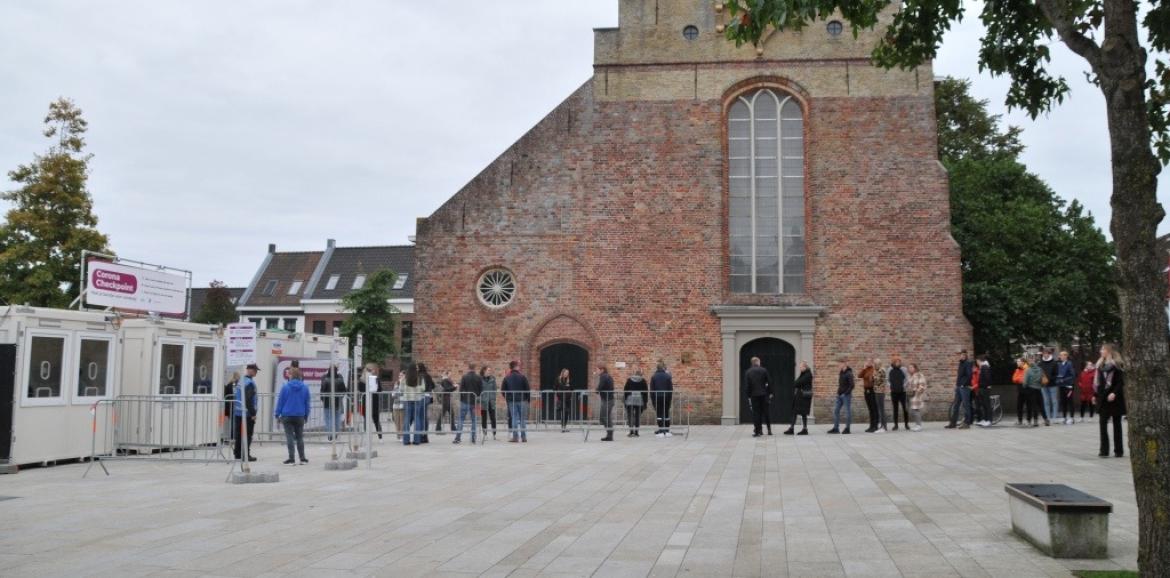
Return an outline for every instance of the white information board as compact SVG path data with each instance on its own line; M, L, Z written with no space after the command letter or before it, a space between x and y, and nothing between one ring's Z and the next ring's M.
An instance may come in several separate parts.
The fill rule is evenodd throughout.
M226 326L226 338L227 348L226 363L229 367L240 366L256 363L257 355L257 329L252 323L234 323Z
M95 260L90 260L87 265L87 283L85 300L88 305L92 305L167 314L186 314L186 304L187 282L185 277L152 270Z

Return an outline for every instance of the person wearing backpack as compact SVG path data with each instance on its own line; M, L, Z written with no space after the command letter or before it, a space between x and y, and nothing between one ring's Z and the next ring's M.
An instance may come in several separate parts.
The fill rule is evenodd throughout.
M1046 426L1051 424L1043 400L1041 391L1045 386L1046 375L1044 369L1038 364L1028 365L1026 361L1020 360L1025 365L1024 386L1027 392L1030 406L1028 413L1028 417L1032 427L1038 427L1037 415L1043 418Z
M628 437L640 437L640 424L642 412L647 404L647 396L648 388L647 383L639 366L634 364L632 374L628 377L624 387L624 397L623 402L627 409L627 418L629 430Z

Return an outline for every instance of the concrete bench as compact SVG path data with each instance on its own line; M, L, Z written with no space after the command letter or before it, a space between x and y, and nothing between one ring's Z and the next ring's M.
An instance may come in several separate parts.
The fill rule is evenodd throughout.
M1005 490L1008 494L1013 531L1050 556L1057 558L1107 558L1108 518L1113 504L1062 484L1005 484Z

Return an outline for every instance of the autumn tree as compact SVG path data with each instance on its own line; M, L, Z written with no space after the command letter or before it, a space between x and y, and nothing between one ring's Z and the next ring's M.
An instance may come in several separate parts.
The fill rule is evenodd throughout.
M1149 50L1164 56L1170 47L1170 3L1151 1L1143 4L1130 0L1006 0L984 2L979 16L986 29L979 50L979 65L992 74L1010 77L1005 103L1036 116L1061 102L1070 91L1065 80L1047 70L1051 59L1050 42L1055 36L1085 63L1086 72L1105 98L1111 160L1112 182L1110 227L1117 256L1116 274L1125 348L1130 453L1139 515L1139 569L1143 576L1170 576L1170 359L1167 336L1165 256L1157 250L1156 231L1165 214L1156 197L1158 173L1170 157L1170 67L1163 56L1148 63ZM951 23L964 17L964 4L956 0L802 0L730 0L725 3L731 20L725 30L729 41L758 43L770 29L798 30L812 22L838 14L849 21L853 31L883 27L871 58L877 67L913 68L931 61Z
M87 250L110 254L107 237L98 231L92 198L87 188L91 155L84 153L87 124L80 109L70 100L61 98L50 104L43 134L53 142L45 154L35 156L32 162L10 171L7 176L19 187L3 193L0 197L14 205L7 213L6 220L0 227L0 300L10 303L49 307L67 307L79 293L81 251Z

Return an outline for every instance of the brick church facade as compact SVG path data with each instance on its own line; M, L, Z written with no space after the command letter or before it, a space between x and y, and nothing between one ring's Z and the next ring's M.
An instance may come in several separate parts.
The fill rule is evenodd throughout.
M536 387L562 366L574 365L577 386L593 385L593 366L606 362L620 387L635 362L648 371L661 358L693 407L695 422L731 424L749 417L739 389L748 357L759 354L782 385L792 384L797 361L808 361L815 373L814 413L824 418L831 409L840 357L859 370L864 358L897 354L920 365L932 382L936 412L952 386L957 352L971 344L970 328L962 313L959 250L950 233L947 175L937 159L932 70L884 71L868 62L877 32L864 32L855 40L847 25L826 21L797 32L776 33L759 47L736 47L717 31L727 17L706 0L620 0L619 28L596 30L594 75L440 208L416 225L415 354L434 369L460 370L469 361L499 366L518 358ZM792 393L778 394L772 415L787 416ZM854 421L865 418L859 385Z

